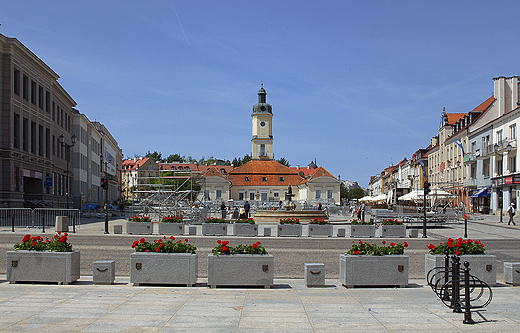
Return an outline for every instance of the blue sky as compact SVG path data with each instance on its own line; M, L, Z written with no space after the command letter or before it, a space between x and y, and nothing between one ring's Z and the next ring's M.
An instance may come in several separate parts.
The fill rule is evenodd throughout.
M493 94L493 77L519 75L520 37L520 1L244 1L181 1L177 0L127 1L28 1L5 1L0 12L0 33L18 39L60 75L59 82L76 101L81 112L107 126L128 158L159 150L164 157L175 153L200 159L212 156L231 160L251 153L251 114L262 81L267 92L267 102L273 106L274 155L276 159L284 157L293 165L306 165L314 159L336 176L367 186L370 176L428 146L431 138L437 134L443 106L449 112L468 112Z

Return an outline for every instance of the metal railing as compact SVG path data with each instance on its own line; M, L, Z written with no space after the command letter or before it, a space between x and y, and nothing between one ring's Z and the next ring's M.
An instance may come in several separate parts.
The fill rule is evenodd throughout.
M68 216L69 227L71 227L73 233L81 225L80 212L78 209L64 209L42 208L31 209L29 208L0 208L0 227L8 227L14 232L16 228L41 228L44 233L46 228L53 227L55 226L56 216Z

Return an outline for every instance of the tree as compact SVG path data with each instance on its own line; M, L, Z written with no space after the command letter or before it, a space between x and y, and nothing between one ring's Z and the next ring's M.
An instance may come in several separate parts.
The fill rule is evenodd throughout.
M149 151L148 151L145 156L146 158L150 158L154 160L156 162L164 162L164 160L162 158L162 154L159 152L155 151L152 153Z
M365 191L361 188L353 188L355 189L351 189L348 193L347 196L349 200L355 199L359 199L365 196Z
M348 199L348 197L349 189L342 183L341 182L340 189L340 197L343 201L343 199Z
M238 167L250 161L251 160L251 156L247 154L242 158L237 158L235 157L231 163L232 163L234 167Z
M276 161L281 164L287 166L285 167L290 167L290 165L289 161L285 159L285 157L280 158L282 159L276 160Z
M167 163L179 162L183 163L185 161L183 157L181 155L177 154L172 154L168 156L166 160Z

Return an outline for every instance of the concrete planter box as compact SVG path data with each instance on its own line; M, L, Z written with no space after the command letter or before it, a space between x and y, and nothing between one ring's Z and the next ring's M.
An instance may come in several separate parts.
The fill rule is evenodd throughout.
M340 254L339 271L340 283L349 288L357 286L394 286L405 287L408 283L408 264L409 260L408 256L402 255L373 256L361 255L356 255Z
M203 223L202 226L202 234L205 235L214 235L223 236L227 235L227 224L225 223Z
M137 286L141 284L159 284L182 285L192 286L196 283L198 268L197 254L181 253L154 253L136 252L131 254L130 263L130 282Z
M127 232L128 234L132 234L143 235L152 234L153 230L153 222L132 222L128 221L127 224Z
M375 225L351 225L350 228L350 237L375 237Z
M508 284L511 284L515 286L519 286L520 284L520 262L504 262L504 282Z
M470 264L470 274L477 277L491 286L496 285L496 279L497 269L496 256L484 254L476 255L464 255L460 256L461 269L463 267L463 263L467 260ZM444 267L445 255L434 255L427 253L425 256L425 279L426 279L428 272L435 267ZM450 267L451 265L451 258L450 260Z
M329 224L320 225L318 224L309 224L308 227L308 233L309 237L318 236L332 237L333 233L333 225Z
M277 235L282 237L287 236L300 237L302 234L302 225L300 224L278 224L277 227L278 233Z
M258 226L257 224L243 223L234 223L233 226L233 235L240 236L258 236Z
M185 223L177 223L159 222L158 225L158 233L162 235L183 235L185 231Z
M381 235L381 237L391 237L402 238L406 237L406 225L380 225Z
M67 284L72 283L78 280L80 276L80 251L65 252L33 251L22 250L18 251L7 251L7 279L10 283L23 282L56 282L59 284Z
M99 260L93 262L93 284L113 284L115 279L115 260Z
M267 289L273 284L274 274L274 257L270 255L240 254L236 255L213 255L211 252L208 256L208 286L214 288L217 286L262 286Z

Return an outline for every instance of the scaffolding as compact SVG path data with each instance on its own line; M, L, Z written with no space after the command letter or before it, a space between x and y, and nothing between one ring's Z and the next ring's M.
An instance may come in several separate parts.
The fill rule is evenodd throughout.
M191 170L160 170L159 177L138 177L138 186L145 189L134 191L141 197L145 197L136 205L141 207L142 213L152 218L152 220L160 221L162 217L171 216L181 216L186 221L193 223L199 222L205 219L207 215L207 210L204 206L201 200L203 196L202 194L205 188L205 171Z

